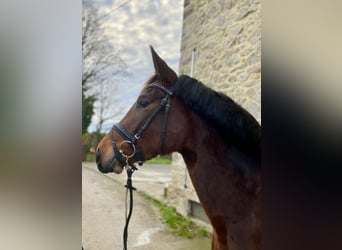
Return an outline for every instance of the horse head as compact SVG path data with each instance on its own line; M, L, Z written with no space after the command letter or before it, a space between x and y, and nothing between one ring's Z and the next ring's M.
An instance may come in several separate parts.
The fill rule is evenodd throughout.
M151 46L151 51L155 73L144 85L136 101L119 123L115 124L111 130L99 143L96 152L96 162L99 170L104 173L112 172L121 173L125 165L133 165L136 161L141 165L143 161L150 159L158 155L165 154L180 150L186 139L186 131L192 131L187 122L188 112L180 100L174 97L173 90L178 77L176 73L162 60Z

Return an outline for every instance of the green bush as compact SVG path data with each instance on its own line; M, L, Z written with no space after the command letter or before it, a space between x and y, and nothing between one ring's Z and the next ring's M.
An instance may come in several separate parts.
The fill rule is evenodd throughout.
M95 154L87 153L86 156L86 161L91 162L95 162L96 161L96 157Z

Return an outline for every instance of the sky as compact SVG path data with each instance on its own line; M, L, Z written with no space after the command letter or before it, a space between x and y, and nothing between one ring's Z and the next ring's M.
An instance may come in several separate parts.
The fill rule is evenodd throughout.
M168 64L174 70L178 73L179 62L183 11L183 0L98 0L93 0L101 13L111 13L108 18L106 25L107 34L116 49L117 48L121 57L127 65L126 73L115 80L116 88L114 106L123 109L121 114L106 122L103 131L108 131L114 122L118 122L135 101L143 85L153 74L153 65L149 45L152 45L156 51ZM96 114L87 130L94 131L96 126Z

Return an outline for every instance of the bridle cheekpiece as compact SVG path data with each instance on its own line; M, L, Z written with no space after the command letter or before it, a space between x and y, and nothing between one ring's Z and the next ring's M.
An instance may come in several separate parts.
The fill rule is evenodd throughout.
M150 115L146 120L141 128L133 135L132 135L123 127L118 123L114 124L110 132L111 140L112 145L115 156L119 163L123 165L128 165L128 158L134 157L140 166L142 165L145 159L141 147L137 145L137 142L145 131L153 121L160 111L165 107L161 135L161 154L164 150L164 145L166 133L168 114L169 114L172 91L164 87L164 86L152 83L147 86L147 88L157 88L163 91L165 95L158 106ZM119 146L119 150L116 144L113 133L114 130L124 138L124 140ZM122 145L126 143L131 145L133 152L129 155L124 154L122 149Z

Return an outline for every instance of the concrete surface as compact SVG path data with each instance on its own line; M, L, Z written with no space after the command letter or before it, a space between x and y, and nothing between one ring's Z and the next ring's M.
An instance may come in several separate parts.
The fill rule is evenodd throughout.
M122 236L125 220L125 190L124 185L126 181L126 173L124 172L120 175L112 174L103 174L98 171L94 163L82 163L82 243L85 250L104 250L123 249ZM161 217L158 208L152 205L144 198L135 192L134 195L134 207L128 231L128 249L141 250L205 250L210 249L211 240L208 238L185 239L171 233L170 229L161 221ZM149 195L159 199L163 199L165 185L169 181L171 172L170 166L160 165L151 165L146 164L133 174L133 186Z

